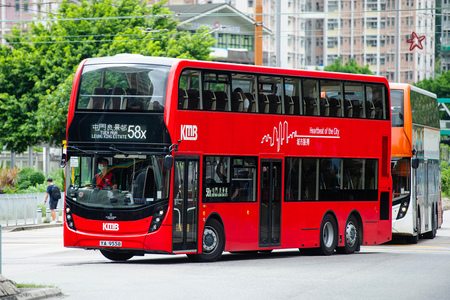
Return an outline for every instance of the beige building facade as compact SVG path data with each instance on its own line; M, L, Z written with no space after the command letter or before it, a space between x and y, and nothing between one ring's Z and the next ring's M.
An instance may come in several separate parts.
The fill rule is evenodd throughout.
M264 37L263 48L263 65L296 68L319 69L332 63L341 56L344 63L353 57L359 65L367 65L377 75L385 76L389 81L411 83L428 78L434 77L435 21L435 1L429 0L366 0L362 1L350 0L262 0L263 9L263 25L272 31L272 35ZM206 3L227 3L254 19L256 0L212 0L208 1L198 0L168 0L169 4L183 4L200 5ZM413 33L424 40L413 39ZM417 45L412 50L410 45Z

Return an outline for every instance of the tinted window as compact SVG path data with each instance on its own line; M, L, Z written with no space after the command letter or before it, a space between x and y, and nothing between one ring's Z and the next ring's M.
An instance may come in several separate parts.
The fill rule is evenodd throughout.
M256 201L256 188L257 170L256 166L257 158L253 157L241 157L219 156L205 156L204 161L203 184L203 202L243 202Z
M116 65L102 64L100 65L89 65L84 67L82 73L77 105L77 109L90 110L117 110L140 111L149 111L164 112L166 89L169 69L161 66L143 65Z
M310 201L314 200L327 201L376 201L378 198L378 188L377 181L378 161L374 159L330 158L286 158L285 173L285 201Z
M391 88L391 109L392 123L392 127L403 127L404 123L404 109L403 111L404 105L404 91L402 90L392 90Z

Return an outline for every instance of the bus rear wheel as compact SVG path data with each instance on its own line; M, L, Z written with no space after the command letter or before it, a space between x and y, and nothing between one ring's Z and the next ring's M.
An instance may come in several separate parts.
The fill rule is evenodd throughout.
M348 220L345 227L345 243L344 247L340 247L337 249L338 253L347 254L352 254L357 249L359 242L359 237L358 239L359 232L358 223L355 217L355 216L352 215Z
M134 256L134 254L130 252L117 252L106 250L100 250L103 256L110 260L115 261L126 261Z
M224 250L225 246L225 235L223 227L220 222L214 219L210 219L205 226L203 233L202 244L202 253L196 254L191 254L187 256L194 261L203 262L212 262L218 260L221 256Z
M333 254L337 244L337 225L335 219L328 213L324 218L321 225L320 234L320 253L324 255L329 255Z
M437 229L437 214L436 214L433 209L431 221L431 231L428 232L423 235L425 239L434 239L436 235Z

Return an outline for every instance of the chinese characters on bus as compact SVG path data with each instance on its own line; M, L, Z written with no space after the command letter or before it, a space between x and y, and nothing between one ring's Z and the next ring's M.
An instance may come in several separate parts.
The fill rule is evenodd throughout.
M145 125L112 124L100 123L92 124L91 131L91 138L96 139L102 139L125 140L142 140L146 139L146 134L147 130Z

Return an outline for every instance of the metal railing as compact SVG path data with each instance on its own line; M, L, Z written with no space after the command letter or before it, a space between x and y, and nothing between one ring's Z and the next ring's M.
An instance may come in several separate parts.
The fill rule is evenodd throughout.
M39 208L40 213L38 213L38 205L43 204L46 193L37 193L33 194L0 194L0 225L5 227L12 226L36 224L42 223L42 212ZM62 200L58 201L58 207L61 207ZM48 201L47 206L48 208Z

